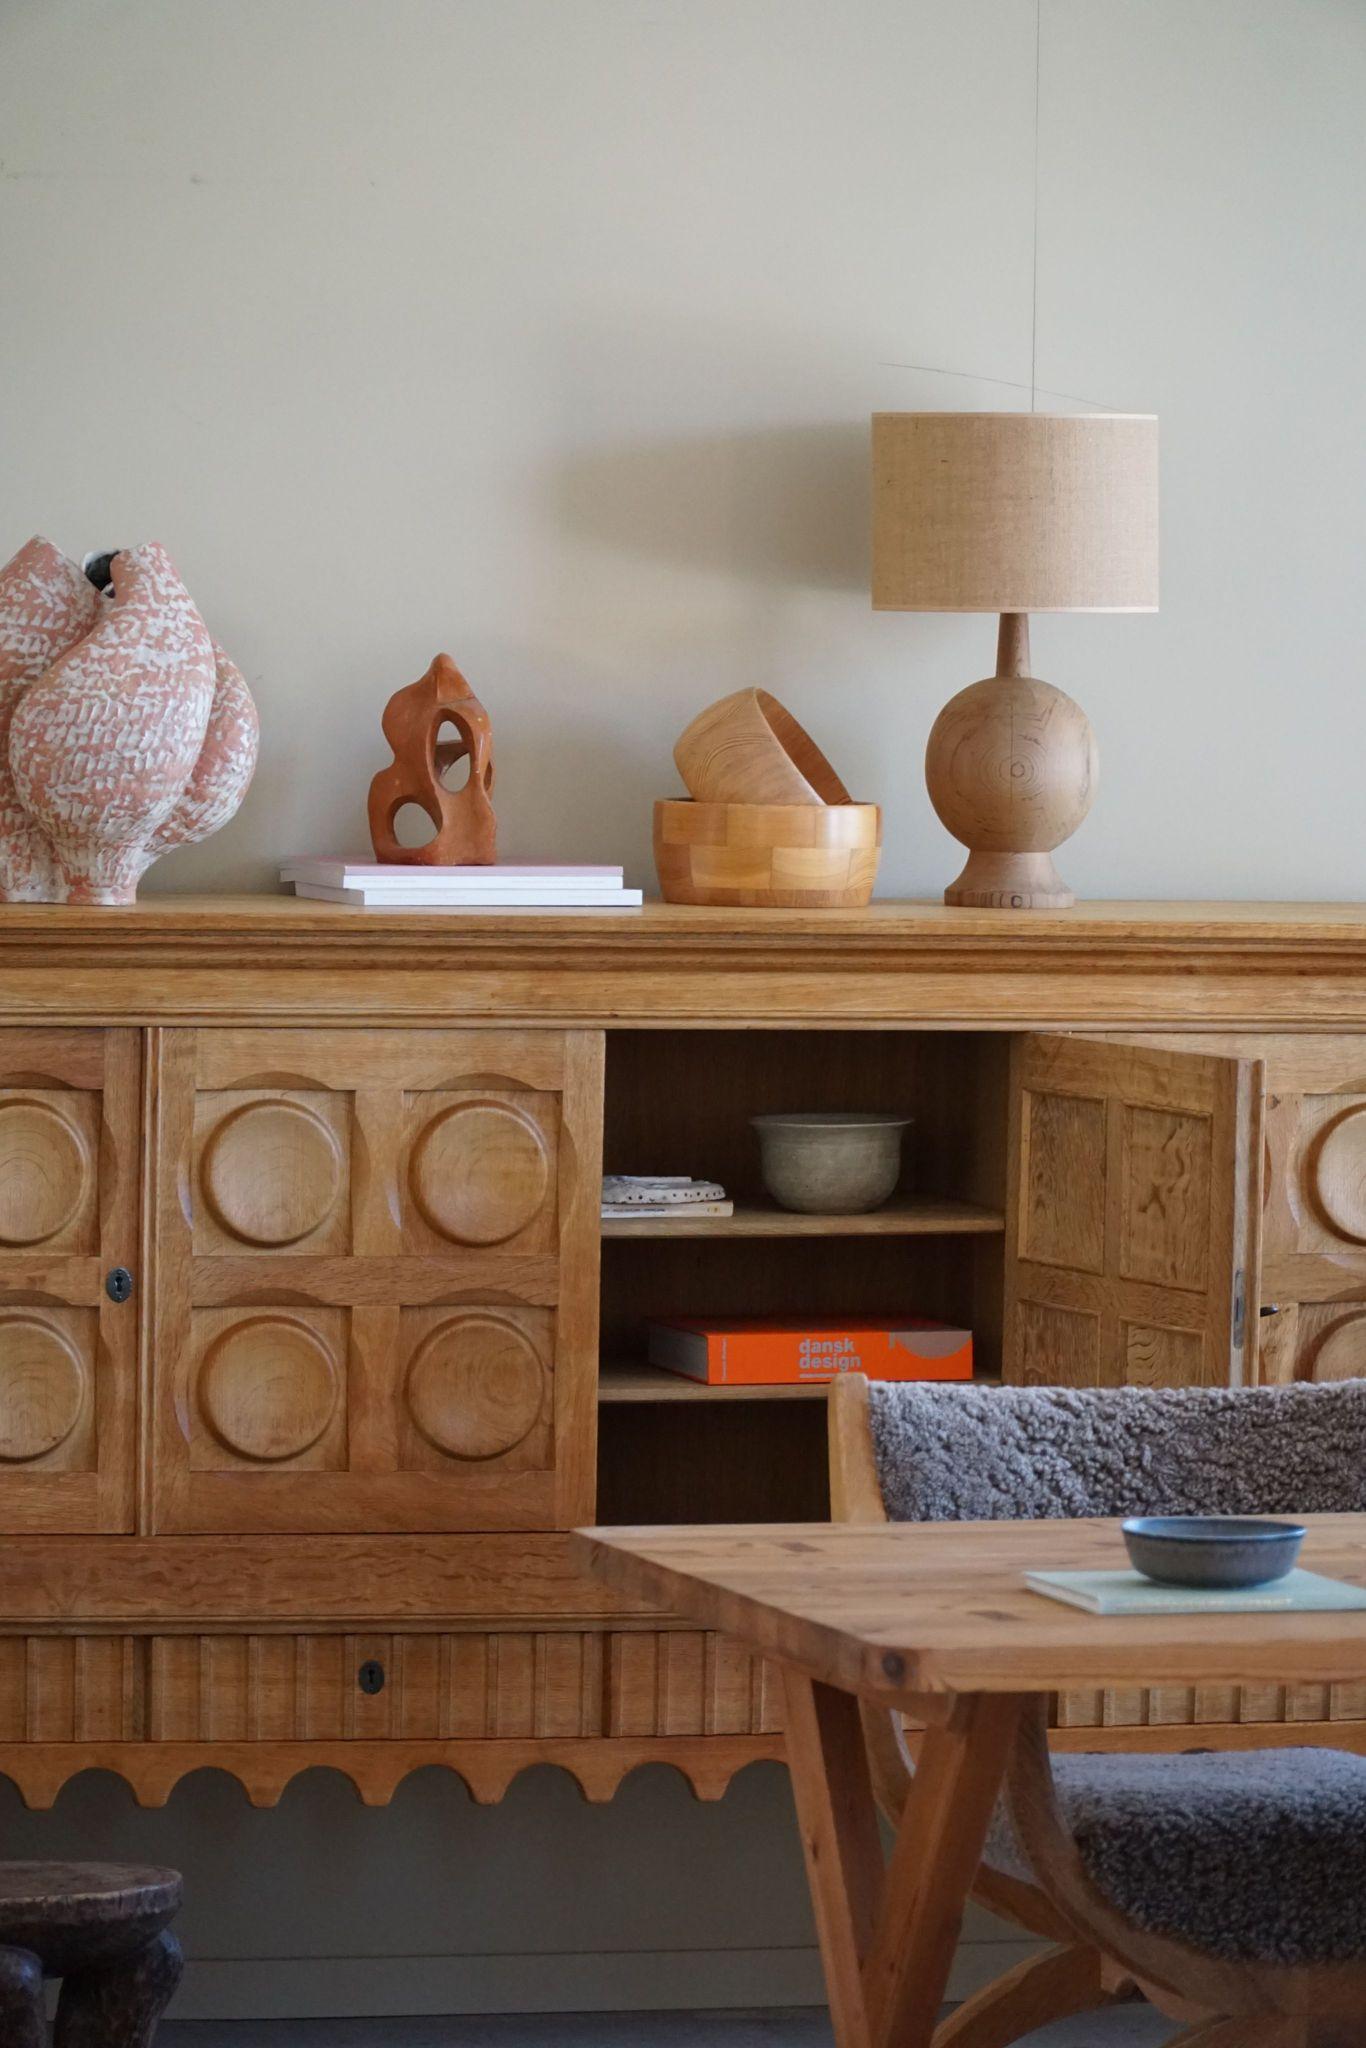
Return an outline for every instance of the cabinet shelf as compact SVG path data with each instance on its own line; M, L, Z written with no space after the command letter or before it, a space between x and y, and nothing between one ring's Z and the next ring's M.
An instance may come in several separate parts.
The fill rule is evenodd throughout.
M599 1380L599 1403L653 1404L657 1403L738 1402L760 1400L820 1400L826 1396L828 1383L730 1386L708 1384L648 1366L603 1367Z
M600 1224L603 1238L685 1238L988 1235L1004 1233L1005 1219L1001 1212L953 1198L915 1195L898 1198L879 1210L858 1214L804 1214L785 1210L761 1200L737 1202L732 1217L698 1216L677 1218L607 1219Z
M647 1366L603 1366L598 1383L600 1403L617 1404L695 1403L699 1402L812 1401L825 1399L829 1382L761 1385L712 1385ZM1001 1386L1000 1374L979 1372L970 1383L979 1386Z

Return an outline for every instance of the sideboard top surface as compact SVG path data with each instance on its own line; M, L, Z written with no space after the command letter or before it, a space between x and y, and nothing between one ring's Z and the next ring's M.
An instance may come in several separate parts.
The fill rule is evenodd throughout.
M1080 901L1071 909L1027 912L949 907L931 900L879 900L863 909L732 909L649 902L637 911L585 911L566 914L506 908L493 913L354 908L270 893L224 895L152 894L127 907L38 904L0 904L0 944L22 935L82 936L108 934L116 927L140 937L237 935L267 938L288 934L332 939L363 930L368 941L382 933L488 937L494 933L514 944L555 934L569 940L620 937L653 945L700 938L720 943L787 935L830 935L871 942L965 936L996 943L1033 934L1035 938L1129 936L1302 938L1315 934L1334 939L1350 935L1366 949L1366 902L1306 902L1165 900Z
M205 1022L238 1020L475 1023L892 1025L1173 1025L1186 1028L1366 1029L1366 903L1085 902L1063 912L983 911L887 900L860 911L734 910L651 904L639 911L560 914L360 910L265 894L254 896L155 895L130 908L0 905L0 1013L11 1020Z

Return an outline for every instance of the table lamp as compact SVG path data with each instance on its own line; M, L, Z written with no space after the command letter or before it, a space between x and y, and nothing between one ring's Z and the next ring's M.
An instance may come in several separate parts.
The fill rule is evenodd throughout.
M1074 832L1090 808L1097 776L1097 750L1087 716L1065 693L1030 675L1028 613L1035 611L1151 611L1157 608L1157 420L1152 415L997 413L882 413L872 416L874 609L1000 613L996 674L963 690L939 713L927 746L925 780L942 824L970 850L963 872L945 892L946 904L1027 909L1068 907L1076 900L1053 866L1052 851Z

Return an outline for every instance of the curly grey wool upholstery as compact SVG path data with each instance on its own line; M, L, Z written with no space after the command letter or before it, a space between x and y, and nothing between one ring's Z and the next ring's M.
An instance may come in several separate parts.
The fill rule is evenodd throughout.
M1092 1881L1134 1924L1230 1961L1292 1965L1359 1960L1366 1946L1366 1759L1340 1752L1305 1748L1258 1752L1169 1755L1066 1755L1053 1760L1059 1802ZM1000 1810L985 1854L994 1868L1030 1881L1028 1864Z
M870 1386L870 1420L881 1492L890 1519L906 1521L1005 1520L1106 1517L1140 1513L1291 1514L1366 1510L1366 1381L1260 1390L1002 1388L877 1384ZM1366 1958L1366 1759L1334 1751L1299 1748L1264 1752L1055 1756L1052 1767L1060 1805L1093 1882L1136 1925L1232 1961L1296 1965ZM992 1867L1028 1880L1033 1876L1002 1805L996 1813L984 1858Z
M881 1383L870 1386L870 1421L883 1500L893 1520L929 1521L1085 1518L1168 1513L1293 1514L1366 1510L1366 1380L1252 1390L1007 1388Z

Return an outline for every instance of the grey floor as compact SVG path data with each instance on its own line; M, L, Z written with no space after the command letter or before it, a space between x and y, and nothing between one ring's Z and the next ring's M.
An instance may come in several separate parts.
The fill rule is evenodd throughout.
M158 2037L158 2048L830 2048L832 2037L823 2011L769 2012L758 2013L656 2014L392 2021L321 2021L224 2024L205 2022L166 2025ZM1179 2030L1145 2009L1128 2009L1102 2017L1091 2017L1032 2035L1028 2048L1157 2048Z

